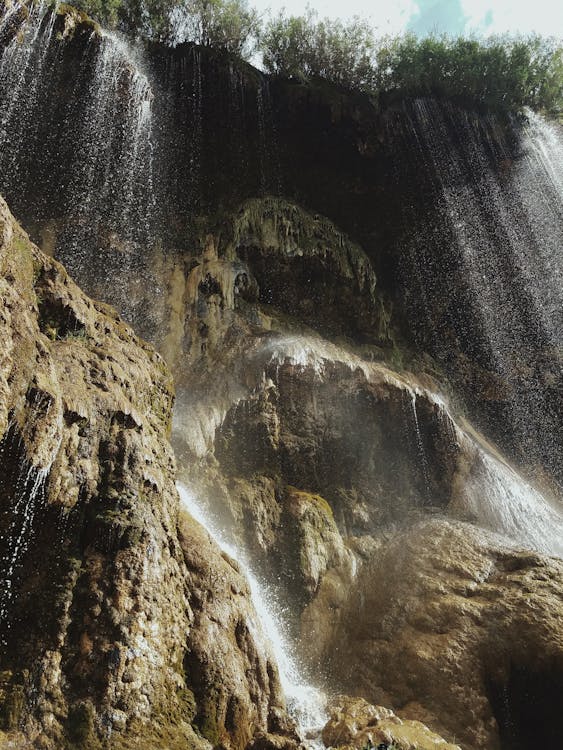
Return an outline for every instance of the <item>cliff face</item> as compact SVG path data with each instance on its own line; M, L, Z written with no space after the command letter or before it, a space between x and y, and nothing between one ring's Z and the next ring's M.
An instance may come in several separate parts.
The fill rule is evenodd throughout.
M18 216L45 250L56 255L89 293L100 299L112 298L137 331L158 345L167 335L173 301L165 298L180 273L187 276L206 232L220 233L224 222L247 201L267 195L283 196L310 213L330 218L369 257L387 300L392 302L392 326L406 346L406 355L421 351L432 356L477 425L539 481L561 484L558 415L560 405L560 273L554 266L560 216L557 181L552 180L557 139L539 120L470 112L449 103L428 100L375 102L317 81L307 84L270 79L248 65L210 50L183 44L176 49L129 47L113 36L97 34L89 23L66 12L53 20L48 14L18 45L8 45L2 60L6 100L2 188ZM326 299L316 317L324 316L331 304ZM511 321L501 329L494 322Z
M256 618L244 578L191 517L179 517L173 454L168 442L173 398L172 382L161 356L134 335L111 308L86 298L58 263L43 255L26 237L2 201L0 221L1 318L3 339L0 412L2 480L0 486L2 548L0 616L2 727L19 747L31 742L34 747L127 747L141 735L144 747L205 747L220 740L225 747L242 748L259 732L293 733L285 714L276 670L263 643L256 643Z
M503 548L498 538L467 525L438 519L415 524L383 542L359 576L343 608L341 621L328 650L349 691L384 705L401 706L400 716L421 720L448 737L454 736L462 748L524 748L532 744L550 747L559 743L558 720L562 707L561 561ZM308 648L315 648L319 640L311 638Z
M134 48L67 11L30 20L34 34L6 47L1 61L6 98L1 177L22 218L47 253L64 260L90 294L111 301L161 351L174 376L177 396L171 435L180 477L286 605L299 659L332 688L391 707L399 714L345 698L334 701L327 736L375 738L409 750L438 740L410 722L421 719L467 750L519 750L536 742L557 746L562 671L560 565L563 522L556 494L561 470L561 272L556 260L562 219L557 131L541 120L494 117L437 101L374 102L317 82L271 81L248 65L196 46ZM256 636L248 589L235 563L188 517L178 517L169 445L170 381L162 361L104 306L90 301L6 219L6 341L13 341L5 359L2 519L6 553L4 725L50 742L123 744L140 734L167 746L290 747L296 743L267 646ZM502 449L536 481L534 486L513 470ZM37 607L50 627L37 626Z

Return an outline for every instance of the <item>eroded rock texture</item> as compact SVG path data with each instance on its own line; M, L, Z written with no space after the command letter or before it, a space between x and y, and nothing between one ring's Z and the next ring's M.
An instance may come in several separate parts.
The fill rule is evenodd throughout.
M365 699L346 696L336 696L329 705L330 720L324 728L322 733L323 741L327 747L337 747L349 750L353 748L364 748L369 745L376 747L381 744L401 750L460 750L459 746L447 743L420 722L400 719L390 710L384 707L370 705Z
M31 244L2 201L0 205L0 273L2 355L0 373L0 463L0 531L2 538L0 605L0 723L14 747L32 746L48 748L209 747L209 743L240 749L259 736L266 742L270 730L290 747L294 733L285 712L276 669L263 642L244 579L199 526L187 515L179 520L173 455L168 440L173 399L172 380L160 355L134 335L112 309L85 296L59 265Z
M464 524L435 520L414 524L384 542L359 575L346 603L333 641L325 647L348 689L377 703L395 706L403 717L422 721L466 748L523 748L531 746L558 746L560 714L563 709L563 638L561 624L563 594L561 561L504 547L499 538Z
M526 679L539 686L544 663L552 686L560 680L561 607L558 563L522 547L560 554L561 516L440 396L430 360L412 362L416 374L400 368L401 354L384 314L386 307L371 266L359 248L334 262L338 250L350 242L321 220L279 200L268 199L243 208L222 238L207 236L202 254L188 273L181 298L182 337L176 336L174 369L178 373L179 399L174 433L185 481L195 487L236 543L246 548L284 601L292 602L287 615L298 641L300 657L333 686L395 710L404 721L421 721L452 743L473 749L523 747L534 736L554 743L559 707L534 696L529 702L547 707L540 725L534 724L522 687ZM393 737L398 747L418 747L435 740L409 724ZM375 319L383 322L385 334L363 339L359 329L371 330ZM455 520L460 518L505 533L504 539ZM352 268L363 268L361 278L373 281L366 298ZM340 291L347 323L337 332ZM319 312L321 296L332 300L331 313ZM296 222L318 228L310 233L296 230Z

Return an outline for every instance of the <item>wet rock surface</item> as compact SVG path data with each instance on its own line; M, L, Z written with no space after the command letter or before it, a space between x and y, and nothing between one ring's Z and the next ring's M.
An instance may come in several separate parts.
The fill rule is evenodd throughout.
M356 580L341 613L339 626L323 654L333 661L335 672L344 676L347 689L374 702L393 707L402 718L420 720L451 741L457 742L464 748L525 748L527 743L556 746L559 714L563 708L559 686L563 678L562 598L561 561L505 547L499 538L464 524L438 519L413 525L386 541L372 556Z
M257 635L256 616L243 578L192 518L179 518L173 453L168 442L173 398L172 380L162 359L152 347L138 339L111 308L86 298L60 265L33 247L2 201L0 208L1 323L3 344L0 377L1 480L0 485L0 530L2 537L0 608L0 723L14 747L139 747L208 747L221 741L223 748L244 748L255 735L285 734L288 748L296 736L286 715L275 664Z
M325 747L355 748L362 749L366 747L391 748L401 750L460 750L459 746L448 743L430 730L420 722L400 719L390 710L384 707L371 705L363 699L346 696L338 696L329 703L328 710L331 718L323 729L322 736Z

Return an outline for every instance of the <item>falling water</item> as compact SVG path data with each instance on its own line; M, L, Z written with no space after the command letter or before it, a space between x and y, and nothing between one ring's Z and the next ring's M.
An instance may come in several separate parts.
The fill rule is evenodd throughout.
M280 679L288 704L288 709L305 737L314 738L318 736L327 719L325 711L326 698L323 693L303 680L302 672L290 657L291 649L285 636L280 628L280 624L283 620L280 608L265 585L261 583L246 561L243 553L227 540L225 531L218 528L204 511L187 488L178 483L177 487L183 505L193 518L203 526L223 550L239 563L248 581L254 606L259 618L262 633L267 635L279 669Z
M35 516L43 498L44 487L48 472L44 470L39 470L33 466L29 466L26 470L22 470L14 491L14 500L10 510L11 516L11 522L5 535L2 539L4 551L2 561L3 572L2 577L2 587L0 591L0 624L5 622L14 593L14 577L18 566L30 543Z
M410 313L413 319L422 319L425 342L447 366L452 362L452 344L497 378L498 386L507 390L498 431L515 451L537 466L548 464L557 475L561 455L560 424L556 396L546 390L547 380L561 383L562 373L560 354L563 338L563 255L561 251L563 212L563 143L558 127L547 124L540 116L529 114L524 127L514 120L511 126L429 100L416 100L409 110L409 124L405 142L410 150L413 169L425 185L419 194L432 203L432 216L427 210L404 221L413 231L403 249L403 265L406 287L423 308ZM518 146L508 142L507 129Z
M29 16L22 22L20 30L0 53L0 172L9 174L11 181L15 180L22 166L19 161L21 149L30 150L30 141L36 137L39 124L36 108L40 86L48 85L52 70L47 62L56 16L55 12L46 13L46 2L29 5ZM22 6L15 4L0 21L0 32L10 24Z
M257 116L259 136L259 146L258 151L260 170L260 184L261 192L280 195L282 191L281 182L281 172L274 116L269 82L266 77L261 77L257 89Z
M421 432L416 404L417 396L416 391L412 390L407 393L412 414L412 422L414 426L415 437L419 460L425 491L425 501L431 504L432 500L432 495L430 487L429 472L429 468Z
M94 33L90 43L95 59L89 87L89 94L79 135L78 161L71 173L73 180L68 211L70 229L61 248L61 258L73 275L90 290L93 276L104 290L112 288L113 301L127 319L134 322L136 297L131 285L146 282L143 272L143 261L152 238L154 210L152 124L152 89L147 76L143 71L134 48L118 36L104 32L99 39Z
M462 500L463 508L476 523L509 539L517 544L533 550L563 558L563 515L556 502L551 503L504 462L481 449L475 464L462 490Z
M192 80L191 105L193 122L189 134L189 162L188 185L189 209L193 210L198 205L201 194L202 166L203 131L203 87L201 50L194 46L191 50L192 60Z

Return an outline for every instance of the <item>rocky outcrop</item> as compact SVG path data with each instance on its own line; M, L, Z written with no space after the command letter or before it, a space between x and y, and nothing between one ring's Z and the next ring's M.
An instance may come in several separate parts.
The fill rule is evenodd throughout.
M392 748L396 750L460 750L458 745L449 744L418 721L402 720L390 710L380 706L373 706L363 699L346 696L338 696L330 702L328 708L331 718L323 729L322 736L325 746L350 750L354 748L377 747Z
M467 525L437 519L416 524L383 541L359 575L343 608L340 625L322 655L331 659L334 672L345 679L346 689L375 703L393 707L402 718L422 721L466 750L557 746L559 741L563 678L563 636L561 626L563 594L561 561L505 547L499 538ZM305 648L312 649L317 639L310 637Z
M168 441L173 397L172 380L161 357L130 330L111 308L86 298L57 262L43 255L18 227L3 201L0 205L0 320L3 345L0 366L0 531L2 538L0 605L0 723L15 747L128 748L142 737L143 748L210 747L209 743L240 750L256 736L284 735L289 747L296 737L285 712L277 671L264 642L257 641L259 630L244 579L191 518L178 519L174 458Z

